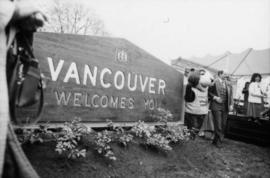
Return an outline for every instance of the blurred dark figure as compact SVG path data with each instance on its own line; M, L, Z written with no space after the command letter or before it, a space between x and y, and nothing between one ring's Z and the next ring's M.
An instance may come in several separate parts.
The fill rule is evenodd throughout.
M248 92L249 88L250 82L246 82L244 87L242 91L242 92L244 96L244 106L243 104L244 112L243 110L244 113L243 114L247 115L247 110L248 102L249 90Z

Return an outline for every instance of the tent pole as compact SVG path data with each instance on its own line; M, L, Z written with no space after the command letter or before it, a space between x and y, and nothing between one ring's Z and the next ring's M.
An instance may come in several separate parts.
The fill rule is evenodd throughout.
M219 58L207 66L205 67L208 68L212 65L218 62L224 58L228 56L228 54L225 54L225 55Z

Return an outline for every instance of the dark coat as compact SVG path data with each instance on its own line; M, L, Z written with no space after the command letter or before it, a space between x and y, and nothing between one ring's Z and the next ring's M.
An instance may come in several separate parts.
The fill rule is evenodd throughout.
M220 93L222 88L223 87L221 82L219 81L221 80L215 80L214 85L210 87L209 86L208 94L210 102L210 110L219 110L224 108L223 105L217 102L213 99L214 97L215 96L220 97ZM234 104L233 103L233 101L232 86L227 82L225 82L226 86L227 96L227 102L225 108L228 112L230 105Z

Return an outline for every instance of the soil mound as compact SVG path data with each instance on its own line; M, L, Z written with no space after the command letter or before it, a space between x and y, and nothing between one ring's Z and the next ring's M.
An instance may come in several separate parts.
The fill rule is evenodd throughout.
M89 146L87 152L86 158L82 158L75 160L68 160L58 155L54 150L55 146L55 142L50 142L39 144L28 144L23 146L24 151L39 174L42 178L50 178L54 177L61 178L84 178L95 177L100 178L104 177L109 178L130 178L147 177L151 178L158 177L167 177L174 178L185 177L261 177L270 178L270 147L262 147L226 139L223 148L219 149L213 146L209 140L198 138L181 144L173 145L173 150L167 153L147 148L135 143L130 145L126 149L116 144L111 145L117 158L117 161L111 161L97 154L95 150Z

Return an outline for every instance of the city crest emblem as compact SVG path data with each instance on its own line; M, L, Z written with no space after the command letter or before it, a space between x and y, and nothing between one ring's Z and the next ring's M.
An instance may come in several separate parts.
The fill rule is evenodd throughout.
M124 49L116 49L115 58L116 61L120 62L124 62L124 63L128 62L128 54L126 50Z

